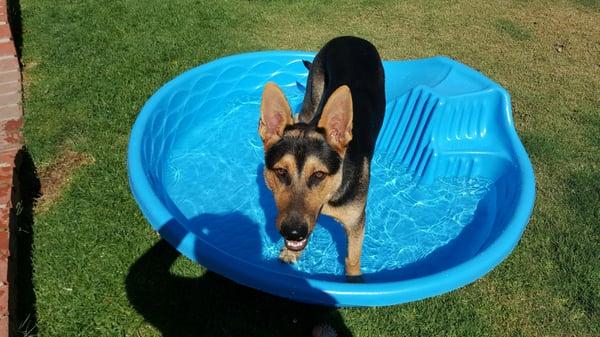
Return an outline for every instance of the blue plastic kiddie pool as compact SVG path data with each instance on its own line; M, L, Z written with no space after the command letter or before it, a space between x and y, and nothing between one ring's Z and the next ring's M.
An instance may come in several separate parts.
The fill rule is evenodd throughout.
M534 177L531 164L513 126L509 95L503 88L473 69L445 57L385 62L387 109L384 124L376 146L367 210L367 224L362 256L363 283L347 283L344 274L345 238L341 225L322 215L298 264L285 265L277 259L283 242L274 225L276 210L272 196L263 183L263 147L257 131L261 93L266 82L274 81L283 89L293 108L299 109L308 72L301 61L313 59L314 53L290 51L269 51L243 54L222 58L185 72L159 89L143 107L132 130L128 155L128 170L132 192L145 216L156 231L184 255L209 269L241 284L298 301L338 306L376 306L397 304L442 294L477 280L506 258L518 242L526 226L534 204Z

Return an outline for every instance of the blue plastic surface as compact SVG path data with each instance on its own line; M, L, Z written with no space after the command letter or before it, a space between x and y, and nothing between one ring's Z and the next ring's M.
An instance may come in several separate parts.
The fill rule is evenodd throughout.
M128 154L128 167L131 189L143 213L156 231L186 256L211 270L242 284L273 294L304 302L340 306L376 306L397 304L442 294L474 281L491 270L513 250L526 226L533 207L535 184L531 164L513 126L509 95L502 87L465 65L444 57L405 61L385 61L387 109L384 124L376 146L367 211L367 224L362 263L365 283L347 283L342 273L346 242L340 225L322 216L299 263L291 266L280 263L277 258L282 241L273 224L276 211L273 200L262 179L263 149L257 131L260 97L264 84L272 80L281 86L296 111L301 103L307 72L301 61L313 59L314 52L275 51L242 54L223 58L187 71L162 87L145 104L132 130Z

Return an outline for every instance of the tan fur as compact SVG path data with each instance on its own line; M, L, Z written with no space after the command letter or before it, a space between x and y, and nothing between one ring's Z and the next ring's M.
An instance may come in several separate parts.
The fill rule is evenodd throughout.
M277 228L281 230L281 222L288 217L290 211L303 215L308 227L309 236L313 229L320 212L333 217L342 223L348 238L348 252L345 260L347 276L360 276L360 258L364 236L366 192L369 184L369 161L365 160L360 183L364 185L363 194L357 195L354 201L339 207L333 207L328 204L340 187L342 180L343 166L332 176L327 171L327 166L316 157L310 156L306 159L302 171L298 172L296 158L291 154L286 154L274 165L273 170L265 169L264 174L265 182L272 192L279 212L276 221ZM343 158L348 144L352 138L352 97L348 86L342 86L331 95L324 107L318 126L325 129L325 136L317 132L309 130L288 130L285 137L307 137L327 141ZM275 84L266 84L261 107L261 119L259 130L266 152L270 146L281 139L286 125L293 123L288 103L280 89ZM300 257L302 251L291 251L284 246L280 254L282 262L293 263ZM309 178L317 171L328 173L320 183L312 187L308 187ZM285 169L290 179L290 185L281 182L276 173L276 169ZM294 121L303 120L301 116Z
M286 218L290 208L293 207L295 211L305 215L305 220L309 225L309 233L312 232L322 206L329 201L340 185L342 176L340 168L336 174L326 176L320 184L310 189L307 185L308 180L314 172L319 171L328 173L325 165L317 158L313 156L309 156L306 160L301 173L298 175L297 166L294 155L288 154L280 159L274 166L275 169L280 168L286 169L291 179L291 185L287 186L278 179L275 172L270 170L265 170L264 175L267 186L272 190L277 207L279 211L276 221L277 228L280 229L282 220ZM302 195L303 197L301 204L293 199L294 195Z
M365 217L366 195L362 195L351 203L338 207L333 207L327 204L322 208L322 213L332 217L342 224L346 232L348 239L348 252L345 260L346 268L346 274L350 276L356 276L361 275L360 266L360 259L364 237ZM369 163L366 159L363 166L361 181L368 186L370 175L370 167Z
M313 156L309 156L306 160L302 170L299 175L294 155L288 154L280 159L274 166L275 169L281 168L286 169L291 179L291 185L287 186L281 182L273 171L269 170L264 170L264 176L268 187L272 190L277 207L279 211L276 221L276 227L280 230L282 221L286 218L290 208L294 208L295 211L305 215L305 220L308 225L308 233L312 233L322 205L326 204L331 198L340 185L342 176L340 169L336 174L327 176L323 180L320 184L310 189L307 185L308 179L317 171L327 172L326 166L317 158ZM291 251L284 246L281 251L279 256L280 260L286 263L295 263L302 253L301 251ZM304 196L300 205L294 202L293 196L299 194Z
M284 245L280 253L279 258L282 262L289 263L296 263L299 258L302 252L303 251L294 251L290 250Z
M313 139L321 140L325 140L325 139L322 134L321 134L317 132L311 131L306 136Z
M311 211L318 212L322 206L330 200L341 184L342 170L340 169L336 174L327 176L320 184L310 189L307 186L306 203L308 204ZM320 171L328 173L325 165L317 158L313 156L309 156L306 160L303 170L303 175L307 181L312 174L317 171ZM318 215L316 213L315 222Z
M284 130L287 125L291 125L293 121L289 104L285 96L281 90L276 84L269 82L264 87L261 103L261 117L259 121L259 133L264 145L264 151L266 152L270 146L274 144L282 138Z
M278 179L275 172L270 170L264 170L264 176L266 184L273 193L274 199L279 211L276 221L277 228L280 229L282 219L284 219L287 212L282 212L283 209L287 209L292 203L293 192L284 184ZM293 155L287 154L280 159L274 166L275 169L280 168L286 169L289 172L295 172L297 171L295 159ZM294 176L291 174L293 186Z
M348 251L345 260L346 274L350 276L356 276L361 275L360 266L360 259L364 237L365 205L365 198L340 207L332 207L328 205L324 206L322 212L324 214L332 217L339 221L343 226L348 238Z
M291 130L286 132L286 137L294 137L298 138L302 136L302 132L303 131L295 129L297 130Z
M346 147L352 139L353 105L350 89L348 86L344 85L336 89L331 95L327 101L323 109L322 115L318 123L318 126L325 129L327 143L343 156L345 153Z

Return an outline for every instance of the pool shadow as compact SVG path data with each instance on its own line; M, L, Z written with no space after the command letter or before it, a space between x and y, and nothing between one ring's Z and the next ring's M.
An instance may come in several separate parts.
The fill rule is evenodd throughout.
M299 303L255 290L208 271L199 277L187 277L174 274L171 269L181 254L172 247L179 245L188 231L174 219L159 231L161 236L169 238L173 246L164 240L160 240L134 262L129 269L125 282L127 295L131 304L141 315L165 337L198 336L311 336L311 332L316 325L327 324L334 328L339 336L352 336L339 313L335 308ZM222 233L214 230L218 225L236 223L236 228L245 237L248 244L240 248L248 261L256 261L260 259L261 251L260 239L256 223L241 213L234 212L224 215L204 214L190 220L187 226L200 226L196 231L207 237L196 240L194 250L197 257L200 251L214 249L205 243L214 243ZM324 292L319 292L318 298L321 303L335 303L334 299ZM231 263L234 268L245 268L233 257ZM216 261L207 260L205 264L210 265ZM232 256L238 256L239 252L231 251Z

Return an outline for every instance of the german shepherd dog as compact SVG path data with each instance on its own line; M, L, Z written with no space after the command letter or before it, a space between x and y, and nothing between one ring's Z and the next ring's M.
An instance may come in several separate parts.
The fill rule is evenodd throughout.
M279 258L286 263L295 263L304 248L320 213L328 215L342 223L348 238L348 248L345 260L345 271L350 280L361 280L360 260L365 227L365 208L370 176L370 164L378 134L383 121L385 109L384 72L380 57L375 47L367 41L356 37L338 37L328 42L317 54L312 64L304 61L309 71L305 95L300 114L293 119L288 101L278 86L271 82L266 84L262 96L259 132L263 142L265 154L264 180L272 192L279 212L276 221L276 226L286 241Z

